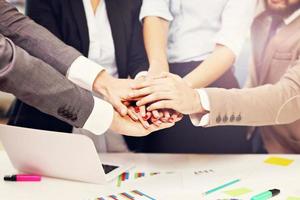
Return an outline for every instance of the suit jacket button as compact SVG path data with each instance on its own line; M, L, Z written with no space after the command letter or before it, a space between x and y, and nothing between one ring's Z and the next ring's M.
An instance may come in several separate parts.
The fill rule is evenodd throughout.
M241 115L238 115L236 119L236 121L240 122L242 119Z
M65 116L69 119L73 118L74 115L70 113L69 113Z
M216 122L218 123L222 122L220 121L222 120L220 115L216 118Z
M73 122L77 120L78 119L76 115L73 115L72 119L71 117L71 121L73 121Z
M235 118L234 113L232 116L231 114L230 121L230 122L234 122Z
M65 108L61 107L57 110L57 114L62 115L64 111L64 109Z
M226 114L223 118L223 122L226 123L228 120L228 116Z
M70 113L68 111L64 111L62 114L63 117L67 119L69 119L69 117Z

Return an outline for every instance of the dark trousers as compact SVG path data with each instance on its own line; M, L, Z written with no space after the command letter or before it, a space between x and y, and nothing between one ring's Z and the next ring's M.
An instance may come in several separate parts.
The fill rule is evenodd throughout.
M187 116L173 127L169 129L162 130L140 139L128 138L127 139L130 145L131 149L142 152L155 153L251 153L251 143L246 138L246 127L231 126L207 128L197 127L193 126L188 116ZM231 88L239 88L238 83L233 74L232 69L230 69L218 80L209 87L217 87L230 89ZM197 67L202 62L190 62L188 63L182 63L170 64L170 71L175 74L179 75L183 77Z

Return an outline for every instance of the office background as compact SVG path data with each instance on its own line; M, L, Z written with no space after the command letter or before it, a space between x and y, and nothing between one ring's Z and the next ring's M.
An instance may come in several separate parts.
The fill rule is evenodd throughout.
M239 82L241 87L243 87L247 78L248 72L248 67L251 56L251 55L250 34L244 44L243 50L236 62L235 67L235 74ZM14 99L13 95L1 92L0 93L0 124L5 124L7 121L7 114L9 110L10 105ZM6 0L12 3L17 7L20 12L24 13L25 3L26 0ZM262 5L260 4L258 9L257 12L259 13L262 9ZM2 148L0 143L0 149Z

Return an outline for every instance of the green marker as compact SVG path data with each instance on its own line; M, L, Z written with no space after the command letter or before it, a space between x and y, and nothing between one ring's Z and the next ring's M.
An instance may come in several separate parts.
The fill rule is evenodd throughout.
M207 195L219 190L220 190L226 187L236 183L240 181L240 179L235 179L237 180L234 180L225 184L224 184L220 186L207 191L208 192L206 192L202 194Z
M281 191L277 189L274 189L267 191L254 196L254 197L251 198L251 200L266 200L271 198L279 194L280 192Z

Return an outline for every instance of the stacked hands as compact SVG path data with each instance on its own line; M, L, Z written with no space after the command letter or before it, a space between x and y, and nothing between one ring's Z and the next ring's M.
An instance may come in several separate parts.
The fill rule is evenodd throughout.
M104 99L111 103L116 111L113 124L111 128L113 131L120 132L121 134L133 136L145 136L155 131L171 127L177 122L181 120L183 116L183 114L204 113L197 91L191 88L183 79L176 75L170 73L164 72L157 76L145 77L140 77L134 80L130 79L117 79L112 77L105 72L101 72L94 83L94 91L103 95Z

